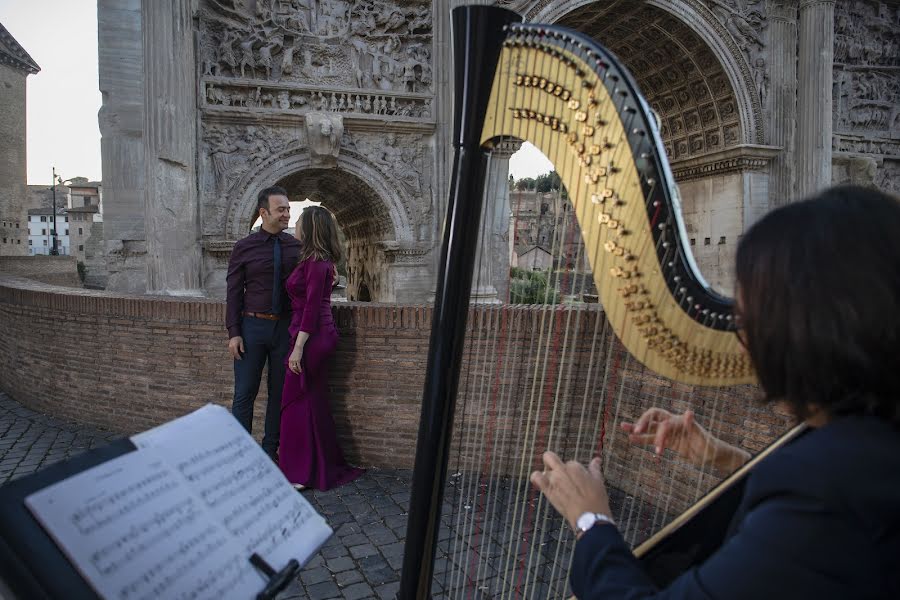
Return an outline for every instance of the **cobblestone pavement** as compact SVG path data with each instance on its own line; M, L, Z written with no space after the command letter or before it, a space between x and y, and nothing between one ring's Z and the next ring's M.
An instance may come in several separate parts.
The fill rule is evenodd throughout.
M450 479L437 546L432 592L435 598L460 597L479 599L495 598L499 587L515 587L522 598L560 598L568 596L564 570L547 568L546 564L568 565L566 537L572 535L560 526L557 519L535 518L532 525L521 526L522 513L534 514L535 501L518 504L528 486L508 481L491 481L489 487L484 481L455 473ZM410 471L370 469L358 480L329 492L313 491L302 492L336 532L317 555L304 567L298 578L279 596L279 600L310 599L393 599L398 591L410 493ZM27 409L0 392L0 484L34 472L43 467L104 444L118 437L111 433L60 420ZM627 500L611 489L614 505ZM468 544L469 539L477 540L477 550Z

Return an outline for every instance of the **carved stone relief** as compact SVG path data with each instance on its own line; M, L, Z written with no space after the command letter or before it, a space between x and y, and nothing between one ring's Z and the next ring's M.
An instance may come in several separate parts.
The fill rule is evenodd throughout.
M430 93L432 89L432 35L431 2L426 0L215 0L202 0L200 25L201 71L204 76L262 79L286 83L299 82L329 87L354 88L387 92Z
M268 126L241 126L204 123L202 139L203 143L201 152L207 156L211 165L215 192L219 195L226 193L241 176L264 161L292 147L303 147L307 143L302 131L294 129L289 131Z
M292 87L264 86L242 83L232 83L220 80L206 80L205 84L204 107L242 109L273 109L278 112L307 113L311 111L332 112L355 116L388 117L432 121L432 99L428 97L381 93L351 93L335 90Z
M834 180L869 182L883 189L897 192L900 186L897 179L900 169L900 66L900 7L888 2L872 0L839 0L835 5L835 36L833 82L832 88L835 165Z
M328 113L311 112L306 115L305 123L312 165L334 167L340 150L340 143L344 128L342 116L336 114Z

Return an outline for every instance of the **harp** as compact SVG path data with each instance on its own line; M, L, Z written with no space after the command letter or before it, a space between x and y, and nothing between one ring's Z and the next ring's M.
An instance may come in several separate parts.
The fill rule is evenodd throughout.
M616 459L610 432L622 415L610 399L627 388L640 368L677 385L681 395L754 382L752 370L735 334L732 300L712 291L700 275L688 247L677 194L654 118L631 76L612 54L589 38L563 28L522 23L516 14L497 7L469 6L452 10L455 76L453 145L455 152L433 320L399 597L564 597L573 537L559 518L528 485L528 475L548 447L569 446L568 458L589 459L589 452ZM506 306L474 308L470 302L478 246L483 245L484 195L492 151L508 140L528 140L555 164L567 197L568 217L583 239L582 257L603 306L552 307L537 311ZM750 463L712 491L698 507L673 520L664 481L623 485L618 504L633 544L650 537L637 551L661 583L714 547L717 536L707 528L714 523L721 539ZM466 372L461 394L469 401L480 393L483 401L463 408L477 423L465 426L467 440L453 440L462 369ZM501 366L522 342L531 347L519 361L531 368L530 383ZM682 544L676 539L700 527L705 535ZM594 342L574 347L577 337L593 336ZM642 485L659 501L639 498ZM494 328L498 340L474 333ZM433 583L443 571L445 584ZM626 367L614 364L625 355Z

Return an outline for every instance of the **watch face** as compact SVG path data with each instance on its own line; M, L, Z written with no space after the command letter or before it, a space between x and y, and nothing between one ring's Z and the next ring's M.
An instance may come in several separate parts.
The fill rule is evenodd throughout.
M592 513L588 512L580 516L577 521L576 524L579 529L583 531L587 529L593 525L596 520L596 516Z

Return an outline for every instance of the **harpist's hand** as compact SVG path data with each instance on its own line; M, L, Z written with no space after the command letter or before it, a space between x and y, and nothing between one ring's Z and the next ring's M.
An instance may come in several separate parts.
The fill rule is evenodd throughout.
M540 490L574 530L578 518L586 512L591 512L611 515L606 487L600 468L600 460L596 458L586 467L576 461L571 461L564 464L556 453L548 451L543 454L544 470L533 472L530 479L533 485Z
M653 445L657 454L661 455L667 447L683 458L696 465L702 467L710 464L723 471L727 472L736 469L749 459L749 453L728 444L716 438L695 421L693 411L688 410L683 415L675 415L661 408L650 408L634 423L622 423L621 428L629 434L629 440L636 445Z

